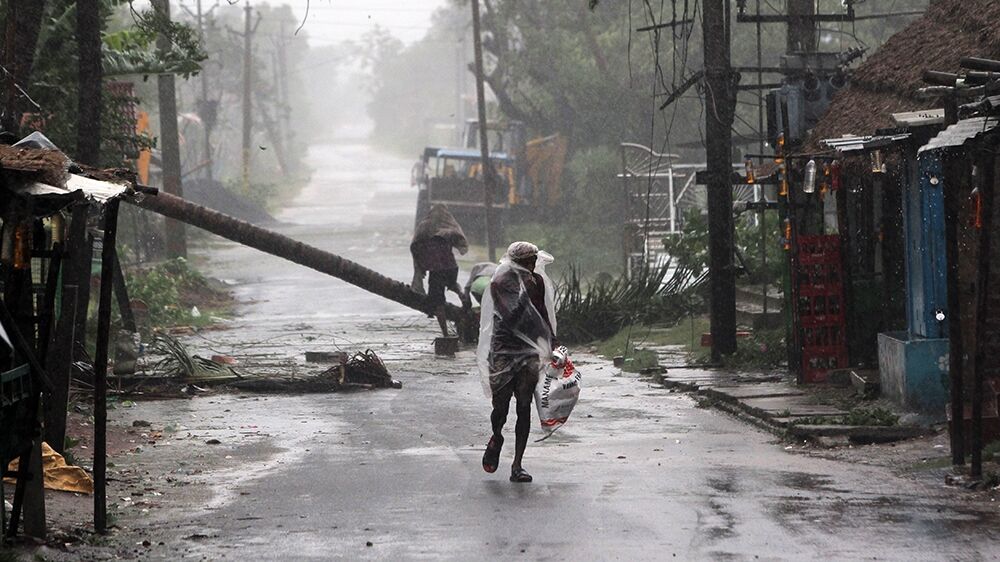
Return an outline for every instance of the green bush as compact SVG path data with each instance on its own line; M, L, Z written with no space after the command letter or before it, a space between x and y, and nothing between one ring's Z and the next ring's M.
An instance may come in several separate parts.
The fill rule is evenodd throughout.
M196 319L191 316L191 309L185 298L186 294L195 291L216 292L208 286L208 282L202 274L192 268L184 258L176 258L147 269L131 270L126 273L126 282L131 298L142 300L148 307L150 324L152 328L193 323Z
M780 242L780 223L772 212L765 217L765 236L762 244L760 225L755 223L756 214L746 213L736 217L734 225L734 242L738 253L743 259L743 264L746 268L746 280L755 284L766 282L773 285L780 283L787 265L787 256L782 249ZM707 215L696 209L690 209L685 215L684 223L681 233L664 239L665 251L681 266L698 273L707 268L709 257L709 241ZM766 256L766 266L762 266L762 260Z
M787 350L784 330L763 330L753 332L749 337L737 339L737 351L731 355L722 357L722 366L733 368L754 369L764 370L782 367L787 362ZM698 359L704 363L710 361L707 353Z
M567 343L587 342L609 338L626 325L637 323L671 323L703 306L704 302L699 290L705 279L684 268L673 268L667 263L660 269L643 271L634 276L602 277L588 284L583 281L576 268L572 268L556 288L557 313L560 339Z

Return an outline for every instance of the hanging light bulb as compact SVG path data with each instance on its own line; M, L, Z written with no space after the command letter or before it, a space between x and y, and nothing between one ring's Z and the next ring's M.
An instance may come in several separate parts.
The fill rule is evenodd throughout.
M14 240L13 269L27 269L30 264L30 226L28 222L23 222L15 227L14 234Z
M841 165L839 160L834 160L830 166L830 184L831 190L836 191L840 189L841 181Z
M803 192L807 194L811 194L815 192L816 185L817 165L814 159L810 159L805 168L805 174L803 186Z
M776 152L774 162L781 165L784 161L784 151L785 141L784 134L780 134L777 139Z
M756 184L755 179L754 168L753 163L751 159L747 159L745 162L746 184Z
M783 165L780 172L781 179L779 195L786 198L789 194L789 185L787 177L787 171Z
M873 173L883 173L885 170L885 166L883 160L883 156L881 150L877 149L872 152L871 157L871 169Z
M978 230L982 228L982 194L978 186L973 188L971 195L973 203L973 227Z
M50 217L51 243L54 244L61 243L64 238L64 228L65 222L61 213L56 213Z
M792 231L791 220L787 217L783 222L783 232L784 236L782 242L784 251L789 251L791 248L791 237Z

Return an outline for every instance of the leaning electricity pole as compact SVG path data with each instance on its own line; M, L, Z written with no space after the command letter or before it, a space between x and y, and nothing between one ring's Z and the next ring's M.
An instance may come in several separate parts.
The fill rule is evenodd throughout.
M173 74L165 73L157 76L160 123L160 136L163 191L183 198L175 86ZM168 258L186 257L186 240L184 223L171 219L165 219L165 248ZM153 7L165 20L170 18L169 0L153 0ZM156 46L161 55L169 51L171 47L169 38L162 34L157 37Z
M732 203L732 147L731 131L734 119L736 86L730 60L729 0L704 0L702 14L706 94L705 99L707 178L709 241L710 313L713 361L736 351L736 325L734 249L734 225Z
M477 96L478 118L483 177L484 181L484 222L488 251L488 259L492 262L496 262L496 252L494 234L492 226L492 200L495 183L495 175L489 155L485 98L483 59L480 27L479 0L472 0L473 33Z

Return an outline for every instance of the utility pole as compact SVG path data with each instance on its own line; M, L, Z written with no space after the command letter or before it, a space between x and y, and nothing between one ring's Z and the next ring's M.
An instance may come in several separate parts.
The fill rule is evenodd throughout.
M758 114L758 154L764 154L765 144L765 94L763 88L763 76L762 69L763 65L762 50L762 25L760 21L761 9L761 0L756 0L756 46ZM767 264L767 256L768 240L766 224L767 215L766 204L767 196L764 185L756 184L757 200L761 205L758 215L758 224L760 231L761 268L763 314L767 319L769 306L768 299Z
M252 49L251 8L249 0L247 0L244 10L245 14L245 23L243 36L244 40L243 77L242 122L242 157L241 182L243 194L249 193L250 155L252 128L251 98L252 94Z
M201 89L200 110L204 136L203 157L205 164L205 176L210 185L213 180L213 158L211 140L211 129L214 124L216 111L214 107L210 108L208 98L208 83L207 76L203 69L201 73ZM202 4L202 0L197 0L197 10L196 15L200 41L204 46L204 30Z
M810 53L815 51L817 46L817 33L815 20L816 10L815 0L787 0L787 11L789 19L786 42L786 50L789 54L794 53Z
M78 161L93 166L99 165L101 140L100 127L102 116L102 79L103 73L101 47L102 20L100 16L100 4L95 0L82 0L75 3L77 14L78 69L79 85L77 120L77 152L75 156Z
M282 141L287 149L291 149L291 142L292 132L290 118L291 109L288 91L288 85L289 79L286 50L287 46L286 25L286 20L282 19L279 22L279 36L277 44L277 67L278 73L277 78L276 93L279 94L278 99L280 113L277 117Z
M157 77L160 121L160 136L163 191L183 198L177 118L175 83L173 74L161 74ZM165 219L165 245L166 253L169 258L186 257L186 237L184 224L176 220ZM169 0L153 0L153 6L160 16L169 20L170 16ZM161 34L157 37L156 46L161 55L171 49L169 38Z
M484 185L484 219L489 261L496 262L496 252L494 234L492 226L492 197L494 192L495 174L489 156L485 99L484 76L480 24L479 0L472 0L473 35L476 76L477 100L480 145Z
M710 313L713 361L736 351L735 269L733 264L734 248L734 233L732 185L732 147L731 130L734 119L736 86L730 60L730 17L728 0L704 0L702 13L706 93L706 139L709 240Z
M4 33L3 58L4 67L8 69L3 78L3 101L2 114L0 114L0 128L6 131L19 131L19 124L16 118L16 81L15 76L16 70L14 52L16 40L18 2L13 1L7 4L5 29Z

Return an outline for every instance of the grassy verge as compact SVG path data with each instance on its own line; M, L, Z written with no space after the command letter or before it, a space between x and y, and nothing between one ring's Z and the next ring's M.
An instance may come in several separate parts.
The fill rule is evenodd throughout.
M178 258L150 267L126 271L126 281L131 298L141 300L148 308L148 318L142 324L150 330L177 326L203 327L213 323L212 317L223 317L230 314L235 302L226 289L194 269L186 259Z
M857 426L876 426L889 427L898 425L899 416L890 410L882 407L854 407L844 416L828 417L823 416L817 417L805 417L794 420L795 425L834 425Z
M624 328L609 338L596 344L598 353L608 358L622 356L625 361L623 370L630 372L638 372L658 365L657 353L649 349L650 346L681 346L688 352L696 351L700 342L700 334L708 329L708 319L703 316L681 319L675 326L652 326L640 324Z
M701 335L710 331L710 322L706 315L683 317L672 326L637 324L625 327L609 338L600 341L596 344L597 352L609 358L623 356L628 364L626 370L635 371L656 365L654 353L645 349L651 346L677 346L689 354L692 363L707 364L711 361L710 348L701 347ZM770 369L782 367L786 360L783 331L762 331L745 338L738 339L736 354L723 358L721 366L736 369Z
M784 330L762 330L751 333L750 336L737 338L737 349L734 354L722 357L718 365L725 368L763 370L778 368L786 365L787 359L787 351L784 340ZM712 362L710 348L699 348L694 354L695 363L707 364Z

